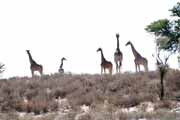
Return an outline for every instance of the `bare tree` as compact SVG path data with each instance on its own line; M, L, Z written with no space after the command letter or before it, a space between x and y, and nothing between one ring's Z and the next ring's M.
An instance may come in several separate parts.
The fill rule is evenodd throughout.
M5 65L1 63L0 64L0 74L2 74L5 70Z
M160 100L163 100L164 98L164 78L169 68L169 66L167 62L171 54L170 53L167 57L166 55L164 59L163 60L160 56L160 53L157 53L156 62L157 68L160 74Z

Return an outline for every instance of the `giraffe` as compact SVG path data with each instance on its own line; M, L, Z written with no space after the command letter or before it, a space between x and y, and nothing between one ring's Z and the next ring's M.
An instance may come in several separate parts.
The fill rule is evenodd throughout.
M39 64L36 63L33 59L31 55L30 50L26 50L27 53L29 58L30 64L30 68L32 76L33 77L34 76L34 72L37 71L42 75L43 73L43 66Z
M116 66L116 73L120 72L120 69L122 65L123 55L119 48L119 35L117 32L116 36L117 40L117 46L116 50L114 54L114 59Z
M135 58L134 60L136 72L138 72L138 69L140 73L140 65L143 65L146 72L148 72L148 63L147 59L141 56L136 50L133 45L129 40L126 44L126 46L129 45L131 46L132 51Z
M63 61L66 60L67 60L67 59L63 57L61 60L61 64L59 70L58 69L59 73L64 73L63 65Z
M106 73L106 69L108 69L109 73L112 74L112 70L113 66L111 62L106 60L104 57L103 52L101 48L98 48L97 51L98 53L100 50L101 54L101 74L103 74L103 69L105 74Z

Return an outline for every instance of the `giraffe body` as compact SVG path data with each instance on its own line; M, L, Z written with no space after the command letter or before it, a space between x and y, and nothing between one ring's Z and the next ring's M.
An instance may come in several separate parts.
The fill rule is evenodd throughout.
M32 76L34 76L34 72L37 71L42 75L43 73L43 66L41 65L36 63L33 59L29 50L26 50L27 53L29 58L30 64L30 68Z
M43 73L43 69L42 65L36 64L38 65L31 65L30 67L32 76L34 76L34 72L37 71L42 75Z
M116 65L116 73L120 72L120 69L122 65L123 55L119 48L119 34L116 34L117 42L117 46L116 50L114 54L114 61Z
M147 68L148 63L147 59L143 57L141 59L137 58L134 59L135 66L136 70L136 72L139 71L140 73L140 65L143 65L146 72L148 71L148 66Z
M139 71L140 73L140 65L143 65L146 72L148 72L148 60L144 57L141 56L136 50L133 45L129 40L126 44L126 46L129 45L131 46L131 49L135 58L134 61L135 65L135 69L137 73Z
M108 69L109 73L112 74L112 72L113 66L111 62L106 60L103 54L103 52L101 48L100 48L96 51L99 52L100 50L101 54L101 65L100 63L101 67L101 74L103 74L103 72L106 73L106 69Z

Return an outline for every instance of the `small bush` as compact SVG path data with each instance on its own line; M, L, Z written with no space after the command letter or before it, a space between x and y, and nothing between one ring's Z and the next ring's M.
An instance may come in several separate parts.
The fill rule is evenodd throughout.
M58 99L59 97L64 98L66 95L66 91L62 88L57 88L53 89L53 91L51 93L51 97Z
M175 104L173 104L173 101L167 100L163 100L165 101L161 101L156 104L155 107L156 111L158 109L171 109L175 107Z

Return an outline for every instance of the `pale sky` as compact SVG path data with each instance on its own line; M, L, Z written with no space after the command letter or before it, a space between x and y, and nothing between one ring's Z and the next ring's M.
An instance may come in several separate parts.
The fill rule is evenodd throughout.
M120 33L120 49L123 53L123 57L122 72L127 71L135 71L134 62L134 58L130 46L126 47L125 43L130 40L134 45L137 50L142 56L147 58L149 62L149 69L154 71L155 67L154 58L151 57L155 50L154 36L146 32L144 29L147 25L156 20L160 19L169 18L170 14L169 10L179 1L177 0L135 0L137 1L129 0L0 0L0 39L1 43L0 52L0 61L6 65L6 70L3 75L3 77L23 76L31 76L29 59L27 53L24 51L27 49L31 50L32 56L36 62L43 65L45 74L49 74L57 72L60 65L61 58L65 56L68 60L64 62L64 68L65 72L79 73L100 73L100 53L95 52L99 46L103 49L105 58L113 63L114 71L115 74L114 54L116 47L116 33ZM177 59L172 56L169 63L171 67L177 68Z

